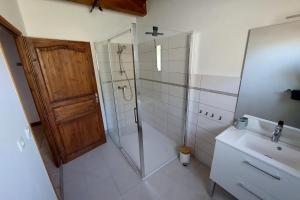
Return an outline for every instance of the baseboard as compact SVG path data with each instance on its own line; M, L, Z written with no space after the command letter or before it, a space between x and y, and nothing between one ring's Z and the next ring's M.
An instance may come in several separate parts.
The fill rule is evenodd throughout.
M37 122L30 123L31 127L33 127L41 125L41 121L37 121Z

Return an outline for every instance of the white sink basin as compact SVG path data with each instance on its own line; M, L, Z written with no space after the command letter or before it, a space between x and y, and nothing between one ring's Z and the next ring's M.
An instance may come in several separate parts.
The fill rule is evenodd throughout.
M300 171L300 152L295 149L281 143L277 143L273 142L267 138L260 136L252 134L245 134L237 141L236 145L241 148L249 150L260 154L266 157L266 159L272 159L278 162L294 169Z

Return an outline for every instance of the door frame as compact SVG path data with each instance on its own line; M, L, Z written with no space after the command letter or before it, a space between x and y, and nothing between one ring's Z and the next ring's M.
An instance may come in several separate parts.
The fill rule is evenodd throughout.
M1 15L0 16L0 25L10 32L14 38L16 43L17 49L25 74L30 90L34 100L35 105L37 110L43 126L45 129L45 135L49 145L52 156L53 161L56 167L61 167L61 160L58 148L55 141L53 137L53 131L50 125L49 120L45 111L45 104L42 97L38 94L40 93L40 89L38 84L36 80L36 76L33 69L31 62L31 58L29 50L26 42L22 33L19 29L14 26Z

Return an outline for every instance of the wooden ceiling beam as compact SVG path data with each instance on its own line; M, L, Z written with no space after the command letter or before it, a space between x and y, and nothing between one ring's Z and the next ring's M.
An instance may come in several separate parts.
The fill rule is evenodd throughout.
M141 16L145 16L147 13L146 4L146 0L99 0L97 4L97 7L100 7L99 6L104 9L108 9L116 11L134 15ZM69 1L87 5L92 6L94 2L94 0L66 0Z

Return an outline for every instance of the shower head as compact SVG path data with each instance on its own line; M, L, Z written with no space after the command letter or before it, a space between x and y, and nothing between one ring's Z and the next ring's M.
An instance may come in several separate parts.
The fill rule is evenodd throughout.
M125 47L127 46L123 45L118 44L118 47L117 54L122 54L123 50L127 48Z
M157 26L153 26L153 32L145 32L145 34L147 34L151 35L155 37L160 35L164 35L164 33L159 33L158 31L158 27Z

